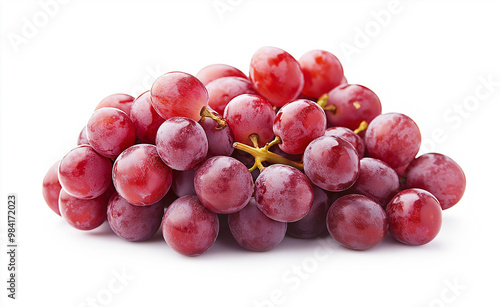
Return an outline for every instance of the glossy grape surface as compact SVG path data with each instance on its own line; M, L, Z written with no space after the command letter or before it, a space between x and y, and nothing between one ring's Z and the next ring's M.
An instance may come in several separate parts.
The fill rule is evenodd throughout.
M342 245L348 248L356 250L365 250L373 247L379 244L386 236L388 229L388 222L386 213L381 206L369 198L363 195L351 194L339 198L333 203L328 212L327 219L327 227L330 235Z
M325 113L321 107L316 103L312 101L303 99L291 102L282 107L278 112L275 117L273 125L273 131L276 136L279 136L282 142L279 145L280 149L289 154L302 154L305 150L308 144L313 140L324 135L326 127L326 118Z
M236 68L232 66L225 64L212 64L203 68L196 74L196 78L197 78L205 85L207 85L213 81L220 78L229 77L237 77L247 79L247 76L243 72Z
M205 159L208 152L208 141L205 133L201 125L189 118L181 117L175 117L167 120L160 126L157 133L156 144L159 155L166 164L173 169L178 170L188 170L194 168Z
M44 199L47 204L56 214L61 215L59 209L59 195L61 190L61 186L59 182L58 175L58 169L60 161L55 162L49 169L44 177L43 181L42 192Z
M98 153L106 157L114 159L124 150L135 144L135 128L133 123L125 112L115 108L102 108L95 111L87 123L87 137L90 144Z
M185 171L178 171L174 170L173 173L172 189L177 197L180 197L188 195L196 195L196 191L194 185L194 179L197 168Z
M337 57L328 51L320 50L311 50L300 57L298 61L302 70L304 78L304 85L302 91L303 94L310 97L317 98L327 93L334 88L341 84L343 77L343 69L341 64Z
M308 178L317 186L328 191L342 191L347 189L352 186L357 179L359 174L359 160L357 151L350 143L343 139L335 136L323 136L311 142L306 149L304 153L304 171Z
M171 72L163 75L156 79L151 88L151 101L154 108L160 116L166 119L174 117L187 117L197 121L201 118L200 113L203 108L207 106L208 100L208 93L202 82L195 77L189 74L181 72Z
M155 144L157 131L161 124L165 121L156 111L151 104L151 100L150 91L147 91L136 98L132 106L130 113L130 117L135 127L136 137L142 142L151 144Z
M275 47L262 47L254 54L251 60L249 77L254 87L260 95L268 99L271 104L278 107L282 106L291 101L295 100L301 92L304 85L304 78L299 64L290 54L283 50Z
M110 107L119 109L123 111L129 116L130 116L131 107L132 107L134 101L134 97L126 94L117 93L119 94L113 94L106 97L98 104L95 110L97 110L101 108Z
M81 199L72 196L62 189L59 196L59 208L61 215L66 222L75 228L81 230L91 230L96 228L103 224L106 220L106 213L109 196L106 192L98 197L91 199Z
M397 174L389 165L382 161L374 158L366 157L360 160L360 173L358 179L348 191L349 193L356 194L362 194L372 199L385 208L387 204L399 191L399 178Z
M226 106L233 98L242 94L256 94L251 83L248 79L244 79L239 77L224 77L215 80L206 85L207 90L209 95L208 105L215 111L221 114L223 114Z
M188 256L197 256L207 251L214 243L217 237L219 229L219 223L217 214L212 212L202 205L196 196L184 196L173 202L167 209L164 215L162 223L162 232L166 243L178 253Z
M124 151L116 160L113 167L113 182L117 192L126 200L133 205L144 206L151 205L159 201L166 195L170 188L172 181L172 171L161 159L157 151L156 146L148 144L139 144L131 147Z
M258 207L265 215L274 220L282 222L295 222L306 216L313 204L313 191L310 183L306 176L298 170L290 166L281 164L273 164L265 169L259 176L255 183L255 198Z
M327 129L326 130L324 135L327 135L340 137L352 144L353 146L356 150L358 154L359 159L363 158L365 153L365 146L364 141L359 135L355 133L350 129L343 127L331 127Z
M466 178L464 172L458 164L450 158L444 155L436 153L427 153L412 161L406 171L406 188L419 188L428 191L438 199L443 210L447 209L457 204L464 194L466 185Z
M225 108L224 117L232 131L236 142L240 142L252 146L254 146L248 137L252 134L257 134L259 137L259 147L263 146L274 139L273 124L275 113L271 104L263 98L259 96L247 94L243 94L232 99Z
M194 184L196 192L202 204L212 211L218 213L227 214L236 212L242 209L248 202L252 196L253 188L253 182L251 174L245 166L239 161L233 158L224 156L217 156L206 160L198 169L195 175Z
M107 219L112 230L120 237L128 241L143 241L149 239L156 233L160 226L164 211L164 205L162 201L156 203L149 206L136 206L129 203L122 197L115 193L109 201L107 209Z
M357 129L362 121L366 121L368 123L381 113L382 107L379 99L375 93L369 89L361 85L353 84L343 84L331 90L328 94L328 100L326 106L335 106L335 111L326 111L329 126L342 126L353 130Z
M63 157L59 165L58 172L58 179L63 189L69 194L75 197L85 199L90 199L95 198L103 194L111 183L111 178L112 164L110 160L100 155L89 145L82 145L73 149Z
M420 130L413 120L407 116L399 113L387 113L378 116L370 123L366 131L365 138L365 143L368 154L370 157L379 159L389 164L391 167L396 168L411 162L420 149L421 139Z
M440 230L442 221L442 210L438 200L430 193L424 190L418 189L408 189L400 192L395 196L387 206L386 210L388 217L389 227L389 231L396 240L409 245L422 245L431 241L436 237Z

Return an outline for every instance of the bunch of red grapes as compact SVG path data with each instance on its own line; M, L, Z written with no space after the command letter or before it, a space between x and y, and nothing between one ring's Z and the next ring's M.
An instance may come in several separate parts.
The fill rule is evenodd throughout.
M437 153L429 153L416 157L422 143L419 128L411 118L399 113L382 113L381 104L376 94L365 86L347 83L340 61L331 53L321 50L308 51L298 61L285 51L274 47L262 47L251 58L249 76L229 65L217 64L205 67L195 76L182 72L170 72L159 77L148 91L136 98L123 94L114 94L101 101L79 136L78 145L50 168L43 181L43 194L48 206L74 228L90 231L107 221L117 235L129 241L142 241L151 238L160 228L168 245L179 253L192 256L204 253L213 245L221 229L228 229L240 246L251 251L267 251L278 245L286 235L305 239L320 236L327 231L340 244L350 249L363 250L376 246L390 233L396 240L409 245L424 245L437 237L442 221L442 211L454 206L463 196L466 183L464 172L451 158Z

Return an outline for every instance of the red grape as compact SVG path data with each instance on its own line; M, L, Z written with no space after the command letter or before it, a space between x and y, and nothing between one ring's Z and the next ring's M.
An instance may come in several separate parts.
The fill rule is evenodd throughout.
M147 91L136 98L132 106L130 113L130 118L134 125L137 138L144 143L155 144L157 131L161 124L165 121L156 111L151 104L151 100L150 91Z
M132 105L134 101L134 97L126 94L113 94L104 98L97 106L95 110L97 110L101 108L110 107L119 109L123 111L130 117L130 113Z
M233 158L224 156L217 156L207 160L200 166L196 172L194 180L194 184L196 192L202 204L212 211L218 213L226 214L233 213L240 210L248 203L253 191L253 182L251 174L245 166L239 161Z
M387 163L393 168L397 168L412 161L420 149L421 139L420 130L413 120L407 116L399 113L388 113L377 116L369 125L366 131L365 140L367 151L370 157L379 159Z
M100 155L89 145L82 145L73 149L63 157L59 165L58 174L59 181L63 189L69 194L75 197L85 199L90 199L95 198L103 194L111 183L111 176L112 164L110 160Z
M81 131L78 138L77 143L78 147L80 145L90 145L90 144L87 137L86 130L87 129L85 125Z
M406 176L406 186L409 188L420 188L428 191L438 199L443 210L447 209L455 205L462 197L465 191L466 183L466 178L464 172L457 163L450 158L444 155L436 153L428 153L419 157L412 162L407 169Z
M120 237L130 241L143 241L149 239L156 233L160 226L164 211L164 203L161 201L149 206L136 206L131 204L118 194L115 193L109 201L109 204L107 208L107 219L112 230Z
M109 196L106 192L97 198L89 199L82 199L74 197L69 194L64 190L61 190L59 197L59 208L61 215L66 222L75 228L81 230L91 230L96 228L105 222L106 218L106 213Z
M389 231L396 240L409 245L422 245L431 241L436 237L440 230L442 221L442 210L438 200L430 193L424 190L418 189L408 189L400 192L395 196L387 206L386 210L388 217L389 227Z
M115 162L113 168L113 182L117 192L126 200L133 205L144 206L151 205L159 201L166 195L170 188L172 181L172 171L161 159L157 151L156 146L148 144L139 144L131 147L122 152Z
M233 213L228 216L228 222L231 233L240 246L249 250L258 252L270 250L278 245L284 238L286 233L287 225L286 223L276 221L271 219L265 215L258 209L257 204L254 198L251 198L249 202L244 208L237 212Z
M312 101L304 99L291 102L282 107L278 112L274 120L273 128L274 134L280 138L282 143L279 144L280 149L289 154L302 154L305 150L308 144L313 140L324 135L326 127L326 118L325 113L320 106Z
M304 76L304 86L302 90L302 93L307 96L317 98L327 93L334 88L341 84L343 77L343 69L341 64L337 57L329 52L322 50L312 50L304 54L299 60L298 60Z
M330 204L326 192L314 185L312 185L313 193L313 203L311 209L305 217L295 222L288 223L287 234L291 235L291 236L303 239L307 239L316 237L323 233L326 229L326 217Z
M381 113L382 107L379 99L375 93L369 89L363 86L354 84L345 84L336 87L329 92L326 107L334 106L334 111L327 111L326 114L329 126L342 126L354 130L358 128L362 121L366 121L368 123Z
M203 83L195 77L189 74L181 72L171 72L163 75L156 79L151 88L151 101L154 108L160 116L166 119L174 117L188 117L198 122L201 118L200 112L206 107L208 102L208 93Z
M362 194L372 199L385 208L387 204L396 193L399 192L399 178L396 172L386 163L380 160L366 157L360 160L360 173L358 179L354 184L347 192L351 194Z
M260 210L271 219L282 222L292 222L297 221L306 216L313 204L313 191L310 183L306 176L298 170L290 166L281 164L273 164L265 169L259 176L255 183L255 199Z
M98 153L106 157L114 159L124 150L135 144L135 129L134 125L126 113L118 109L106 107L99 109L93 113L87 124L87 137L90 144Z
M177 197L181 197L187 195L196 195L194 184L194 180L195 174L198 168L193 169L184 171L178 171L174 170L173 173L172 189Z
M369 198L362 195L352 194L341 197L334 202L328 211L327 220L327 227L330 235L342 245L348 248L356 250L365 250L373 247L382 242L386 235L388 230L388 221L386 213L381 206Z
M363 158L364 157L365 149L365 145L363 140L359 135L355 133L350 129L343 127L338 126L340 127L331 127L327 129L326 130L324 135L327 135L340 137L352 144L353 146L357 151L359 159Z
M213 81L220 78L227 77L237 77L247 79L246 75L238 69L232 66L224 64L211 64L201 69L195 76L205 85L207 85Z
M316 139L309 144L304 153L304 169L305 173L312 182L319 187L328 191L342 191L347 189L352 186L357 179L359 174L359 160L357 150L348 142L341 138L333 136L323 136Z
M207 90L209 95L208 105L215 111L221 114L223 114L226 106L233 98L242 94L256 94L251 83L248 79L244 79L239 77L225 77L214 80L205 86Z
M234 142L234 136L232 131L229 126L224 127L223 129L219 129L216 121L211 118L205 117L200 123L206 135L208 142L208 150L207 157L216 156L220 155L229 156L233 153L234 149L232 145Z
M282 106L291 101L295 100L301 92L304 84L304 78L299 64L290 54L283 50L275 47L262 47L254 54L251 60L249 77L254 87L260 95L268 99L271 104L278 107Z
M232 99L225 108L224 115L228 125L233 132L235 141L253 146L252 142L250 141L249 136L253 134L257 134L259 138L258 141L259 146L263 146L274 139L273 126L273 122L275 115L272 105L263 98L259 96L247 94L243 94Z
M181 117L174 117L165 121L158 130L157 135L156 144L159 155L166 164L173 169L178 170L188 170L193 168L205 159L208 152L208 141L205 133L201 125L189 118Z
M59 195L61 190L61 186L59 182L58 175L58 169L60 160L52 165L47 172L43 180L43 184L42 191L44 199L47 204L56 214L61 215L59 209Z
M163 218L162 225L162 230L164 238L168 245L179 253L188 256L194 256L199 255L207 251L214 243L217 237L219 229L219 224L217 214L212 212L202 205L196 196L184 196L173 202L167 209Z

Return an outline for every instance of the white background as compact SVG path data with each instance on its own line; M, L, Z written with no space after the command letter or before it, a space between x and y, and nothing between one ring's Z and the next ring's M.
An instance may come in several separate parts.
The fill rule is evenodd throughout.
M499 275L498 223L499 207L498 124L500 88L499 1L406 1L393 4L389 1L266 1L244 0L168 1L86 1L70 0L58 5L47 19L40 1L1 1L1 81L0 88L1 110L1 273L1 306L93 306L87 302L93 298L96 306L464 306L492 306L498 301ZM445 211L442 230L434 241L422 247L408 247L388 239L372 250L361 252L347 250L331 240L322 243L288 238L274 250L264 253L247 252L229 238L218 241L210 251L196 258L181 256L168 247L159 233L149 242L130 243L116 237L106 225L92 232L81 232L70 227L47 207L41 193L42 179L49 167L75 145L78 134L99 101L109 94L122 92L136 95L150 86L156 76L168 71L179 70L194 74L209 63L227 63L247 72L251 56L260 47L266 45L279 46L298 58L312 48L332 51L342 61L347 80L370 87L381 98L384 112L402 112L413 118L421 128L425 146L423 152L436 151L449 155L462 166L467 176L467 191L461 202L452 209ZM18 300L6 299L6 206L8 193L17 193L19 200L18 221ZM35 18L38 25L27 34L26 26ZM492 79L497 84L486 89L482 80Z

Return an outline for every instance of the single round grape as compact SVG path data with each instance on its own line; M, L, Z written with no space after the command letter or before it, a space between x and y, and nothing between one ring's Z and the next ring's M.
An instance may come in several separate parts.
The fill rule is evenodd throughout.
M359 135L355 133L350 129L343 127L331 127L327 129L326 130L324 135L327 135L340 137L352 144L357 151L359 159L363 158L364 157L365 149L365 145L363 140Z
M233 98L242 94L256 94L251 83L248 79L244 79L239 77L225 77L214 80L205 86L207 90L209 95L208 105L215 111L221 114L223 114L226 106Z
M316 237L323 233L326 229L326 217L330 204L326 192L314 185L312 185L313 193L313 204L308 214L303 218L295 222L288 223L287 234L300 239L308 239Z
M419 128L413 120L407 116L399 113L387 113L377 116L368 126L365 136L365 143L369 157L380 159L389 164L391 167L396 168L411 162L419 151L421 142L421 136Z
M280 107L291 101L295 100L301 92L304 85L304 78L299 64L290 54L283 50L275 47L262 47L254 54L251 60L249 77L254 87L260 95L268 99L271 104L275 106Z
M360 160L360 173L358 179L348 191L351 194L362 194L372 199L385 208L387 204L399 191L399 178L397 174L389 165L382 161L374 158L366 157Z
M217 214L212 212L202 205L196 196L184 196L173 202L167 209L163 218L162 225L162 232L166 243L178 253L188 256L197 256L207 251L214 243L217 237L219 229L219 224Z
M165 121L158 130L157 135L156 144L159 155L166 164L173 169L178 170L188 170L194 168L206 158L208 151L208 141L205 133L201 125L189 118L183 117L174 117Z
M87 137L86 130L87 129L85 125L81 131L78 138L77 143L78 147L80 145L90 145L90 144Z
M319 187L328 191L342 191L347 189L352 186L357 179L359 174L359 160L357 150L348 142L341 138L333 136L323 136L311 142L306 149L303 156L305 173L312 182Z
M187 195L196 195L196 191L194 186L194 182L195 174L198 168L193 169L184 171L178 171L174 170L173 173L172 189L177 197L181 197Z
M228 215L228 222L231 233L240 246L248 250L259 252L271 250L275 247L284 239L287 228L287 224L282 222L276 221L269 218L258 209L257 204L254 198L251 198L249 202L244 208L237 212Z
M111 178L112 164L110 160L100 155L89 145L82 145L73 149L64 156L59 165L58 172L58 179L63 189L69 194L75 197L83 199L90 199L95 198L103 194L111 183Z
M59 208L61 215L65 221L73 227L80 230L92 230L103 224L106 220L106 213L109 196L106 192L97 198L89 199L82 199L74 197L69 194L64 190L61 190L59 197Z
M164 211L164 203L161 201L149 206L136 206L131 204L118 194L115 193L110 199L107 209L107 219L112 230L120 237L128 241L143 241L152 237L159 229L162 219Z
M218 129L218 125L216 121L211 118L205 117L200 123L206 135L208 143L208 150L207 157L216 156L220 155L229 156L235 151L232 145L234 142L234 136L231 128L227 126L222 129Z
M213 81L220 78L229 77L237 77L247 79L247 76L243 72L236 68L232 66L225 64L212 64L203 68L196 74L196 78L197 78L205 85L207 85Z
M302 90L302 93L307 96L317 98L327 93L334 88L341 84L343 77L343 69L341 64L337 57L331 53L323 50L311 50L298 59L304 78L304 86Z
M345 84L336 87L329 92L326 107L335 106L335 110L326 112L329 126L342 126L353 130L357 129L362 121L369 123L377 116L381 114L382 109L380 101L376 94L369 89L361 85L353 84Z
M381 206L369 198L362 195L352 194L341 197L334 202L328 211L327 218L327 225L328 231L332 237L342 245L348 248L356 250L365 250L373 247L379 244L386 236L388 229L388 221L386 213Z
M259 146L261 147L274 139L273 124L275 113L271 104L263 98L259 96L247 94L243 94L232 99L225 108L224 117L228 125L233 132L235 141L238 142L253 146L252 142L250 141L249 136L253 134L257 134L259 138L258 141Z
M201 119L200 113L205 106L206 108L208 101L208 93L202 82L195 77L189 74L181 72L171 72L163 75L156 79L151 88L151 101L154 108L160 116L166 119L174 117L186 117L198 121Z
M298 170L290 166L281 164L273 164L265 169L259 176L255 183L255 198L258 207L265 215L274 220L282 222L295 222L306 216L313 204L313 191L310 182L304 174Z
M283 141L279 144L280 149L289 154L302 154L305 150L308 144L313 140L324 135L326 127L326 118L325 113L321 107L316 103L312 101L303 99L291 102L283 106L276 115L273 125L273 133Z
M54 212L59 215L61 215L59 209L59 196L61 189L61 185L58 178L58 169L60 161L58 161L52 165L47 172L43 180L43 184L42 191L44 199L46 203L50 208Z
M466 178L464 172L457 163L447 156L436 153L428 153L419 157L411 162L407 169L406 176L406 188L419 188L428 191L438 199L442 209L445 210L455 205L462 197L465 191L466 183Z
M395 196L387 206L386 210L388 217L389 227L389 231L396 240L409 245L422 245L431 241L436 237L440 230L442 222L442 210L438 200L430 193L424 190L418 189L408 189L400 192Z
M113 94L106 97L98 104L95 110L99 110L98 109L107 107L116 108L123 111L128 115L126 116L130 116L131 107L132 107L134 101L134 97L126 94L122 94L120 93L118 94Z
M107 108L101 108L94 112L87 124L87 137L90 144L98 153L106 157L114 159L124 150L135 144L135 129L134 125L126 113L118 109L105 107Z
M115 161L113 168L113 182L117 192L126 200L133 205L142 206L151 205L159 201L166 195L170 188L172 181L172 171L161 159L157 151L156 146L148 144L139 144L126 149Z
M161 124L165 121L156 111L151 104L151 100L150 91L147 91L136 98L132 106L130 113L130 118L133 123L135 127L136 137L142 142L151 144L155 144L157 131Z
M206 160L198 169L195 175L194 184L196 192L202 204L212 211L218 213L226 214L233 213L242 209L248 202L252 196L253 188L253 182L251 174L245 166L239 161L233 158L224 156L217 156Z

